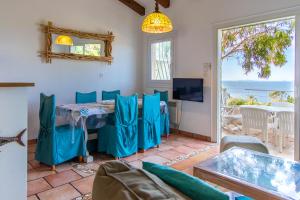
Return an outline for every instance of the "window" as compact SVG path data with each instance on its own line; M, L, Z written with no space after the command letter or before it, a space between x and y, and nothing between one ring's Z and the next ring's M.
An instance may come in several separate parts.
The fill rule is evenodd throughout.
M150 43L150 54L151 52L150 59L150 70L151 68L150 75L150 80L153 81L170 81L172 77L172 41L170 40L163 40L161 41L155 41Z
M70 53L77 54L84 54L84 50L83 46L71 46L70 49Z
M70 47L70 53L86 55L93 56L100 56L101 48L101 44L84 44L84 46L79 45L75 45Z

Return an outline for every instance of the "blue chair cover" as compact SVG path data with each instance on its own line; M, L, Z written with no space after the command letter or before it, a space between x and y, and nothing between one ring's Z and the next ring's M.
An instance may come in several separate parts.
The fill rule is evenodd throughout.
M102 100L115 100L116 96L119 95L120 95L120 90L116 90L112 91L102 91ZM114 114L109 114L106 120L106 123L113 125L115 124L114 118Z
M157 94L151 95L144 95L143 98L142 119L139 119L139 123L138 144L139 149L141 149L145 150L151 148L160 144L161 143L160 118L160 95L158 92Z
M131 155L137 152L138 148L138 96L136 95L126 97L124 96L117 95L115 103L115 125L108 124L101 128L98 133L98 152L105 152L112 155L117 158L124 157Z
M116 90L112 91L102 91L102 100L115 100L115 99L117 95L120 95L120 90Z
M95 90L94 92L86 93L84 93L76 92L76 104L92 103L96 103L97 101L97 94Z
M86 93L76 92L76 96L75 98L76 104L95 103L97 102L97 95L96 91L92 91L94 92ZM98 121L96 117L97 116L91 116L87 119L86 124L88 128L88 133L90 134L99 132L97 131L99 130L92 127L95 127L97 125ZM88 147L89 152L96 152L97 150L97 139L93 139L95 140L89 140L87 144L87 149Z
M56 118L55 109L55 96L45 96L44 94L40 94L40 109L39 113L40 123L40 127L37 144L35 158L37 160L48 165L55 165L71 159L78 156L86 156L86 148L84 140L84 131L78 128L72 127L69 125L57 126L56 128L55 122Z
M169 135L170 131L170 127L169 112L167 113L162 113L161 116L161 135ZM160 95L160 101L165 101L168 106L168 91L162 91L154 90L155 95L157 93L161 94Z

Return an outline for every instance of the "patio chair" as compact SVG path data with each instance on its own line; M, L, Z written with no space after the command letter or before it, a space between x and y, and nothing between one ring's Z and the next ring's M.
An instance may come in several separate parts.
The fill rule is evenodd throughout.
M139 123L138 144L139 149L143 151L158 145L161 143L160 119L160 95L158 92L157 94L151 95L143 95L143 100L142 117L143 118L139 119Z
M230 133L234 133L236 134L240 133L241 129L240 126L242 122L241 121L242 117L240 113L239 108L238 106L223 106L221 107L221 111L222 121L221 119L222 124L223 125L221 125L223 129L229 131Z
M117 159L123 157L130 156L138 151L138 95L136 94L129 97L117 95L115 103L115 124L108 124L101 128L98 133L98 152L105 152L112 155Z
M269 118L271 114L267 111L262 109L254 108L249 108L241 107L240 110L242 117L242 124L243 130L244 130L246 135L248 135L250 131L250 129L258 129L262 131L263 135L263 142L268 142L268 124Z
M295 113L286 111L276 112L276 117L278 126L276 132L276 138L279 138L279 151L282 152L284 147L286 146L286 138L288 138L288 135L293 135L294 133L294 114Z

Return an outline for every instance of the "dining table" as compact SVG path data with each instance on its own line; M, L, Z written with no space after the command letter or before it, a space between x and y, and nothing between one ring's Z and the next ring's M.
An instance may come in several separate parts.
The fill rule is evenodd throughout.
M278 112L294 112L294 106L275 106L259 105L243 105L239 107L242 108L248 108L261 109L271 113L276 114Z
M106 119L108 115L114 113L115 107L115 100L104 100L95 103L75 104L64 104L56 106L56 113L57 117L63 118L65 122L69 123L73 128L77 127L81 127L84 131L85 135L85 144L87 147L88 137L88 128L100 128L106 124ZM165 101L160 101L160 107L162 113L168 113L168 107ZM88 149L85 157L84 161L88 163L93 161L93 156L89 154ZM92 127L87 125L87 120L92 117L97 120L97 123L93 123ZM142 99L138 99L138 108L142 108L143 103Z

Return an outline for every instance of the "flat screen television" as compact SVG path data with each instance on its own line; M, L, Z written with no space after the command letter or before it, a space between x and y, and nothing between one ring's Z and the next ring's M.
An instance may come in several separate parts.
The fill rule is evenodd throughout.
M174 78L173 81L173 99L178 100L192 101L199 102L203 102L203 79L187 78Z

